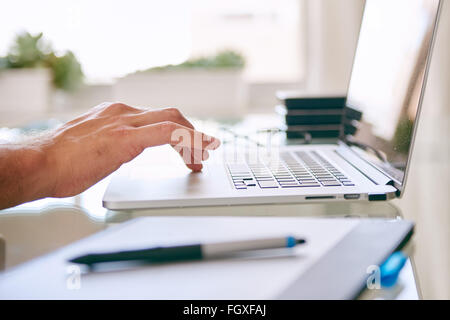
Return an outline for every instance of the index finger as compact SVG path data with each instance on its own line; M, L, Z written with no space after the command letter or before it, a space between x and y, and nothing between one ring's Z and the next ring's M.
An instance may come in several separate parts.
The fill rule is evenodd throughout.
M136 114L130 115L127 117L129 122L134 126L138 127L161 122L165 121L169 121L177 123L181 125L189 128L194 129L194 127L190 121L185 118L181 111L175 108L164 108L166 109L149 110Z
M216 150L220 145L220 140L216 138L192 129L170 121L165 121L159 123L147 125L131 129L133 133L129 136L143 148L168 144L185 148L205 150Z

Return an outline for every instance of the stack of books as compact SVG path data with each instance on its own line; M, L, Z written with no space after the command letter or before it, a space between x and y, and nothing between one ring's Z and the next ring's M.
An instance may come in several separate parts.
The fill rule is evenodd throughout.
M358 110L346 106L346 96L303 96L298 93L281 91L277 93L277 97L281 104L276 107L276 112L283 117L284 123L281 130L285 131L288 139L294 139L305 138L305 136L309 136L313 138L338 138L344 135L353 135L357 132L359 123L362 117L362 113Z

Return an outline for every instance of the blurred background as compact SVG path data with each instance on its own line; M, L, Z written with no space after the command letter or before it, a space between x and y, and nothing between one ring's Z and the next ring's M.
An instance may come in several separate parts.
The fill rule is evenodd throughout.
M306 94L345 95L347 88L365 0L230 0L226 1L192 0L140 1L72 0L0 1L0 139L12 134L16 128L45 128L69 119L104 101L120 101L132 105L150 107L177 106L188 116L202 119L235 120L256 113L272 113L277 101L274 94L279 90L295 90ZM412 170L404 198L396 201L406 217L417 221L416 261L424 298L450 298L450 225L449 180L450 67L449 63L450 49L450 4L445 0L413 159Z
M195 117L237 118L248 112L272 111L276 103L275 92L280 89L325 90L335 93L345 94L364 1L351 0L343 7L336 1L328 1L323 8L312 1L296 0L243 0L217 1L197 0L139 1L57 1L45 0L38 3L24 0L5 3L0 14L2 27L0 31L0 93L3 98L0 103L1 125L18 125L49 116L61 117L82 111L102 101L122 101L130 104L154 107L172 105L180 106L185 113ZM322 27L319 21L327 21ZM182 64L176 68L167 67Z

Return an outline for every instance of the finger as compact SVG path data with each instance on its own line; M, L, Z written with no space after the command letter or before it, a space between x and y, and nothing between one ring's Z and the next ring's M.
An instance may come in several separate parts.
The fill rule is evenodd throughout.
M204 165L200 162L202 161L196 161L192 155L189 160L184 157L180 153L180 155L182 158L187 167L193 171L194 172L199 172L202 170L203 166Z
M136 114L131 115L127 118L130 125L138 127L165 121L169 121L177 123L181 125L189 128L194 129L194 127L191 122L188 121L178 109L174 108L164 108L166 109L150 110Z
M191 165L192 170L201 170L201 161L208 157L209 153L204 153L205 150L213 150L218 148L220 144L219 140L215 138L172 122L162 122L154 124L148 125L131 129L133 134L128 135L133 141L139 145L142 150L148 147L157 146L165 144L170 144L175 147L182 157L186 164Z
M167 144L180 148L188 148L194 150L216 150L220 145L220 140L216 138L170 121L166 121L135 128L133 130L134 134L130 135L143 145L144 148L152 146Z
M196 165L201 165L202 161L206 161L209 157L209 154L207 150L194 150L187 148L177 149L179 148L174 148L179 154L187 165L189 164Z
M174 108L164 108L166 109L151 110L143 112L139 114L129 116L127 120L129 120L129 124L137 127L156 123L166 121L171 121L192 129L195 129L191 122L188 121L178 109ZM180 153L181 157L183 155ZM190 169L194 170L193 168Z
M190 157L192 156L195 160L199 161L199 162L208 160L209 158L209 152L206 150L194 150L197 152L192 152L192 150L191 149L186 147L182 148L178 148L174 147L175 152L176 151L182 156L186 155L186 157Z

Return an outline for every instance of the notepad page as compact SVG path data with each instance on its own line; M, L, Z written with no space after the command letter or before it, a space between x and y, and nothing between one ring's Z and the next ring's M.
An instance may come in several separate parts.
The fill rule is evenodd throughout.
M248 217L144 217L112 228L18 267L0 276L0 299L28 298L33 299L200 299L270 299L275 297L304 271L310 267L358 224L360 219L331 219ZM286 250L260 254L246 255L230 259L151 265L125 269L86 273L81 274L79 289L68 289L68 278L74 273L71 265L66 260L85 253L145 248L155 246L239 240L291 235L307 239L308 243L294 248L290 254L286 255Z

